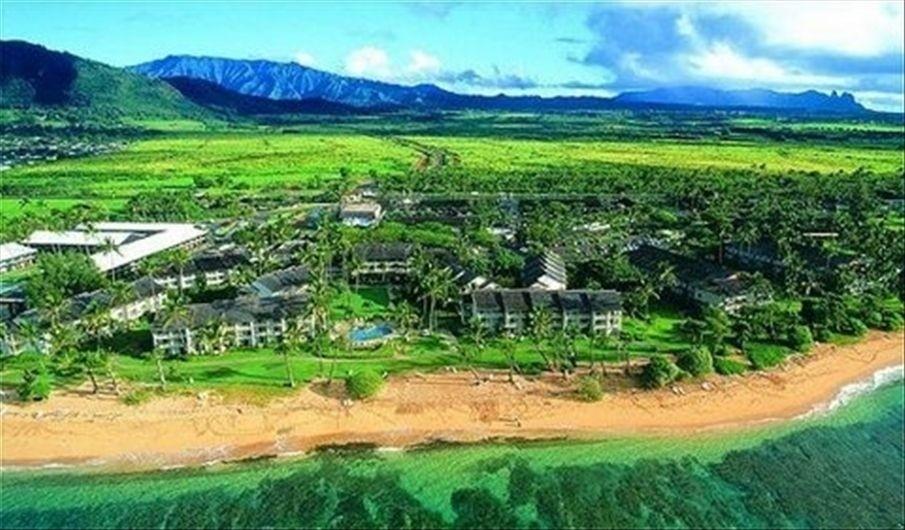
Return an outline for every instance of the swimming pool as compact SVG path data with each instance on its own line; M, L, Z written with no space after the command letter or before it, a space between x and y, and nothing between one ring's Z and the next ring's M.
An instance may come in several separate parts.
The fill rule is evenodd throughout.
M388 324L384 323L366 327L356 328L349 331L348 336L351 341L355 343L365 343L380 340L384 340L393 334L393 328Z

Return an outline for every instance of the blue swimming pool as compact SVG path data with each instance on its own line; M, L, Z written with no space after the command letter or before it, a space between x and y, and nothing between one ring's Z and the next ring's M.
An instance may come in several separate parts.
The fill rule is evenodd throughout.
M348 335L349 339L353 342L368 342L386 338L393 333L392 327L388 324L385 323L366 327L355 328L350 331Z

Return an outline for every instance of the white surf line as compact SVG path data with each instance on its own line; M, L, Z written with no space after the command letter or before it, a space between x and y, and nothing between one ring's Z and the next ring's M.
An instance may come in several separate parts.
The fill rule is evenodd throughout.
M878 370L866 379L843 386L831 400L816 405L809 411L794 418L801 419L829 413L849 403L856 398L893 382L905 379L905 365L897 365Z

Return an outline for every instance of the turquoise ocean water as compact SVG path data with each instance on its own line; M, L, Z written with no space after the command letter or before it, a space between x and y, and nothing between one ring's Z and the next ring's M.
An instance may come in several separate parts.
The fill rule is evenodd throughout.
M740 433L672 438L613 439L594 442L503 443L436 447L404 452L357 450L328 451L300 459L282 459L157 472L106 474L70 470L4 471L0 485L0 528L211 527L466 527L506 528L623 527L758 527L903 528L905 505L905 460L903 456L905 389L899 374L893 382L872 381L850 389L827 410L791 422Z

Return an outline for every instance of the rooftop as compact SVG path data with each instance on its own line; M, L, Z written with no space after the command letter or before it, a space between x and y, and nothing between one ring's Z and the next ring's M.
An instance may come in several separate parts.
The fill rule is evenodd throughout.
M243 296L232 299L220 300L211 303L197 304L191 304L187 306L187 316L182 319L159 326L164 329L179 329L185 327L196 329L209 323L218 321L229 325L242 324L254 322L273 321L297 317L303 314L306 306L307 297L303 295L262 298L254 296Z
M0 244L0 262L10 261L22 257L35 254L37 251L34 249L14 242L12 243L8 243Z

